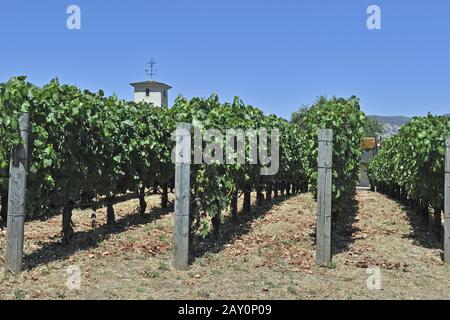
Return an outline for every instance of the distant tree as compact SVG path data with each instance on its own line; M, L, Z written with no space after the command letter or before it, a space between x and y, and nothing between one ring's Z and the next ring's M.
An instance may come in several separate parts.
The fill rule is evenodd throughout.
M329 102L330 98L329 100L326 96L321 96L316 99L312 105L304 105L300 107L298 111L293 112L291 116L291 123L295 123L296 124L300 126L298 127L304 128L304 118L307 113L312 109L317 107L318 108L324 105ZM347 100L348 99L333 97L331 100L335 101L337 103L345 103L348 101L352 101L358 104L358 110L359 108L359 100L356 96L352 96Z
M296 124L301 128L305 128L304 123L304 118L310 107L303 105L299 110L292 113L291 118L291 123Z
M368 117L366 117L365 131L366 137L375 137L377 138L382 135L385 131L382 123L374 119L372 119Z
M291 123L297 124L301 128L305 128L304 120L305 116L312 108L319 107L328 101L325 96L317 97L317 100L311 106L307 105L303 105L299 110L292 113L291 118ZM365 134L368 138L372 137L379 138L385 131L383 124L378 120L366 117L365 130ZM353 96L348 99L350 101L354 100L355 102L359 101L356 96ZM345 102L346 100L342 98L332 98L339 102Z

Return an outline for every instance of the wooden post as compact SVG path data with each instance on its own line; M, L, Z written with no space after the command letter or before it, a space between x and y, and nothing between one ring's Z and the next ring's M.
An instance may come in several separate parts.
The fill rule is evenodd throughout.
M175 199L174 222L174 241L173 264L174 268L178 270L187 270L189 261L189 250L190 208L190 174L191 152L191 125L187 123L177 123L176 140L176 147L175 164L176 168L175 177Z
M26 180L27 170L28 146L29 113L23 113L20 118L19 123L20 132L23 143L13 148L11 155L10 170L8 204L7 229L5 257L5 269L15 273L22 272L23 249L24 239L24 225L26 213Z
M113 196L109 196L106 198L107 202L107 225L111 226L115 224L116 220L115 216L114 205L115 197ZM145 214L145 210L144 208L144 212ZM71 214L70 215L71 217Z
M235 189L232 194L231 199L231 205L230 203L231 209L232 219L234 223L238 223L238 191L239 190Z
M268 182L267 186L266 195L266 199L267 201L271 201L272 199L272 182Z
M333 133L331 129L321 129L319 133L318 164L318 188L317 211L318 209L317 218L316 254L316 261L318 265L323 266L329 265L331 262L331 219L332 187L332 145Z
M161 208L163 209L167 209L168 207L168 184L166 183L165 182L162 186L161 204Z
M445 231L444 232L445 236L444 245L444 261L448 264L450 264L450 138L447 138L446 145L446 149L445 172L445 190L444 197L445 207L444 212L445 216L444 223L444 227Z
M246 186L245 189L246 189L244 192L243 209L243 212L246 214L251 213L251 191L247 191L251 188L250 186Z
M3 227L6 226L7 222L7 215L8 199L7 192L1 193L0 191L0 230L3 230Z

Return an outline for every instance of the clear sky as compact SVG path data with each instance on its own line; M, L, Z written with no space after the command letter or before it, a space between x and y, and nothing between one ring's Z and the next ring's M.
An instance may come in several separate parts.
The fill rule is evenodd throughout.
M41 85L57 76L64 83L74 84L90 90L104 89L107 94L117 93L120 98L132 99L132 89L128 83L146 79L145 66L150 57L157 59L159 72L156 79L172 85L171 100L179 93L187 97L211 95L215 91L225 102L238 95L247 103L286 118L301 105L310 104L318 95L360 96L365 113L383 115L420 115L430 111L438 114L450 112L450 0L220 0L107 0L38 0L0 1L0 82L16 75L28 75L31 82ZM382 30L369 30L366 26L367 8L371 3L381 7ZM66 28L67 8L71 3L81 7L81 30L70 30Z

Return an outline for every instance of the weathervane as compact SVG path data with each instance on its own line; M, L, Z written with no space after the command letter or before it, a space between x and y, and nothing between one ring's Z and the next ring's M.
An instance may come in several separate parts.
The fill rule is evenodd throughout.
M150 61L150 62L147 63L146 75L149 76L152 81L154 77L155 75L156 77L156 72L157 70L155 66L157 65L157 64L152 57Z

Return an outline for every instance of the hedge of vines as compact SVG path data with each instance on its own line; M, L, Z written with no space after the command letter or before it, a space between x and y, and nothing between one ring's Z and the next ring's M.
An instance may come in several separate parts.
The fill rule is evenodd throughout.
M261 170L263 166L259 160L257 164L204 164L191 166L194 172L192 181L194 192L194 197L201 199L203 212L208 214L212 219L213 230L217 233L222 213L231 205L232 219L237 220L237 199L242 192L244 196L244 212L250 211L250 195L252 191L256 191L258 205L264 200L293 192L304 190L305 184L305 168L302 164L302 151L303 140L299 129L288 122L275 116L265 116L262 111L251 106L245 105L239 98L235 98L233 103L220 104L218 96L213 95L207 99L195 98L189 101L182 98L177 99L172 109L176 122L184 122L191 123L203 133L210 129L218 129L225 138L227 128L241 129L247 133L251 130L267 129L270 138L273 129L278 129L280 134L280 167L277 175L265 176L261 175ZM199 216L198 226L203 234L207 232L207 226ZM245 149L248 157L251 146L250 140L245 138ZM206 140L203 144L203 149L209 144ZM269 138L269 150L271 141ZM262 192L266 190L266 196Z
M317 166L318 144L317 133L319 129L324 128L333 129L333 141L332 204L333 212L339 212L345 210L352 201L354 197L359 180L359 165L361 160L362 150L361 146L362 142L365 137L365 122L366 116L360 109L360 103L358 98L352 97L348 99L338 98L327 99L322 97L304 114L301 125L304 131L304 135L305 143L303 153L303 162L307 170L307 175L309 179L310 191L317 195Z
M30 115L29 172L27 185L28 203L27 213L31 216L45 215L47 216L63 212L63 239L68 242L72 235L71 213L74 206L91 201L95 198L106 197L108 206L108 223L114 223L114 212L112 206L115 195L133 191L139 192L142 200L144 188L167 183L171 178L170 171L172 167L170 160L171 148L171 134L175 127L171 117L163 109L155 108L148 104L127 103L114 97L105 97L103 92L93 93L81 90L73 86L61 85L55 79L41 89L26 82L24 78L14 78L0 86L0 132L2 136L0 147L0 189L2 199L7 198L7 171L11 146L19 141L17 121L21 112L28 111Z
M428 211L429 207L435 208L437 212L441 212L444 206L444 177L445 155L445 139L450 136L450 116L435 116L430 114L425 117L417 117L401 128L398 134L386 140L378 154L369 165L369 177L372 185L377 187L379 191L387 193L402 200L409 201L413 205Z
M177 122L187 122L200 129L203 133L210 128L218 129L225 138L227 127L246 131L264 128L268 130L268 149L274 141L269 138L275 128L280 134L280 168L276 175L267 176L261 175L262 164L198 164L192 166L192 197L198 205L192 220L193 230L205 235L212 229L217 234L223 213L230 207L233 219L237 220L237 198L244 194L244 212L250 212L250 196L252 191L256 191L258 203L289 193L311 190L316 192L317 152L317 133L320 128L334 128L333 205L340 209L353 195L357 182L358 165L361 153L360 146L364 131L364 115L360 112L358 99L322 99L308 111L303 127L272 115L264 115L261 110L245 104L237 97L232 103L221 103L215 94L206 99L195 98L189 101L181 97L177 99L173 108L157 108L150 104L126 102L114 96L108 98L102 91L95 93L81 90L74 86L62 85L56 79L42 87L33 86L22 76L0 85L0 195L2 200L7 198L9 150L21 140L18 131L18 119L21 112L29 111L30 119L28 194L28 213L31 217L63 213L63 238L67 243L74 233L71 221L72 208L89 203L95 210L99 198L106 199L108 223L114 223L114 213L113 204L117 196L131 191L139 194L141 214L145 213L146 207L144 196L145 190L157 186L163 187L162 206L167 207L167 185L173 185L174 171L171 155L174 144L172 137ZM248 154L252 146L247 138L244 148ZM201 147L206 147L209 142L205 141Z

